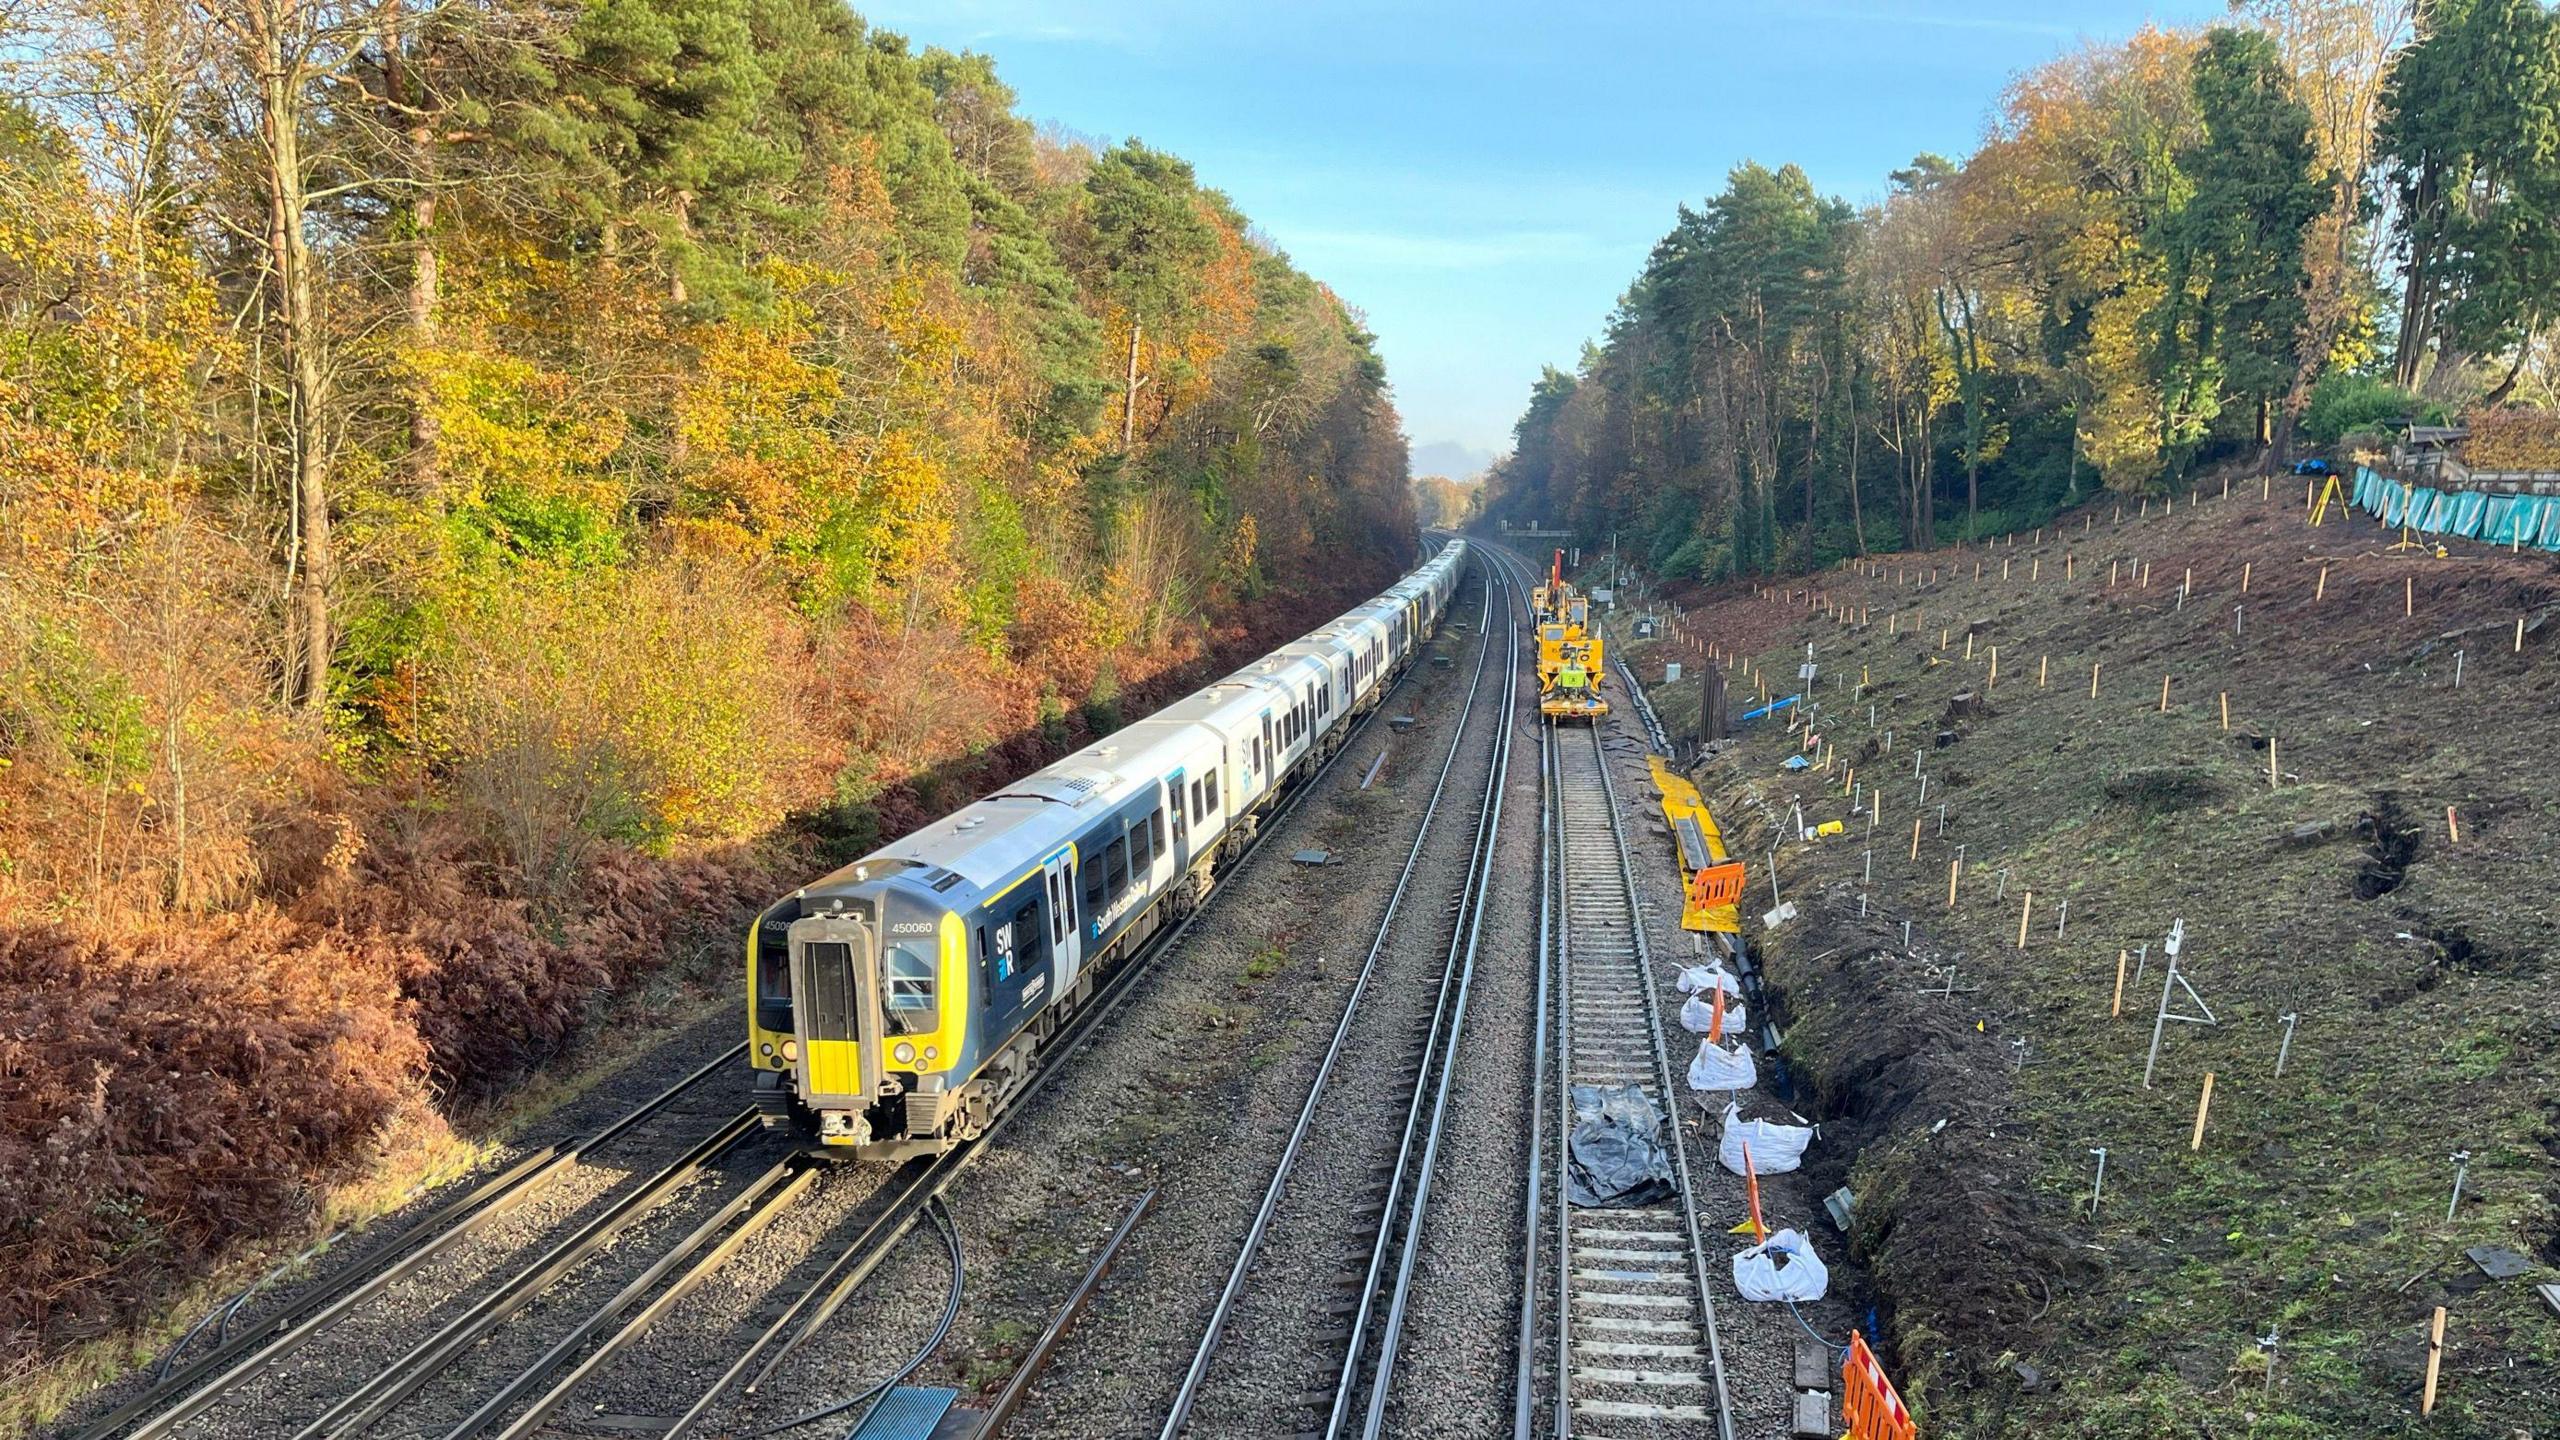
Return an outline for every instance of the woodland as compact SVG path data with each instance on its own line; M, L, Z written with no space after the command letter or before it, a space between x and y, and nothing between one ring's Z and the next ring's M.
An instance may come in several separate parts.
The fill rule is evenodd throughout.
M1101 731L1395 575L1415 544L1404 438L1363 320L1173 154L1034 127L984 56L915 49L832 0L0 0L0 1276L0 1378L23 1383L83 1344L117 1346L248 1236L283 1245L362 1209L359 1196L470 1158L463 1134L682 953L698 955L710 1004L734 997L736 934L770 895Z
M2207 465L2278 468L2309 452L2381 452L2402 423L2467 419L2508 468L2560 467L2560 346L2560 17L2539 0L2235 0L2231 23L2092 44L2019 77L2001 99L1979 148L1960 162L1925 153L1888 177L1881 200L1862 208L1819 193L1800 167L1742 164L1705 203L1683 208L1574 370L1542 375L1480 502L1491 519L1568 526L1680 579L1798 571L1854 556L2017 531L2100 493L2141 494L2186 485Z

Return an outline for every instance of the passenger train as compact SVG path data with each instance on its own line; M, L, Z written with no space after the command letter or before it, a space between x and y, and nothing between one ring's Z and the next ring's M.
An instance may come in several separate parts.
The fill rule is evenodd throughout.
M1385 594L1206 688L797 891L761 913L746 938L748 1028L757 1108L768 1128L788 1127L834 1152L887 1160L937 1153L980 1135L1027 1081L1064 1024L1145 941L1198 906L1280 796L1312 774L1346 737L1352 720L1374 707L1441 621L1463 570L1466 543L1454 540Z

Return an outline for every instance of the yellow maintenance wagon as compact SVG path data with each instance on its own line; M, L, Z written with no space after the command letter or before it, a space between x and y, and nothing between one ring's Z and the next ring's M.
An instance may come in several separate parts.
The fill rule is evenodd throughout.
M1600 689L1606 678L1604 638L1589 625L1589 600L1561 577L1562 551L1557 551L1548 582L1532 591L1537 621L1538 671L1542 714L1550 719L1594 721L1610 712Z

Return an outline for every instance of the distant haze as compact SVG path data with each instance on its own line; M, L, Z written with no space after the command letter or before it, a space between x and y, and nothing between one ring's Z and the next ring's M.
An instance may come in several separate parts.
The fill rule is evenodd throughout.
M1492 452L1452 440L1434 440L1413 444L1411 451L1411 471L1416 476L1438 475L1457 480L1470 480L1481 474L1495 458Z

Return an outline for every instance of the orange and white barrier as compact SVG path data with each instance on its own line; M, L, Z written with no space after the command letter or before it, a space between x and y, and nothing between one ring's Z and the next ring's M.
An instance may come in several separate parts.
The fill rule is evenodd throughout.
M1853 1331L1850 1346L1842 1366L1842 1417L1848 1426L1847 1440L1916 1440L1916 1425L1861 1334Z

